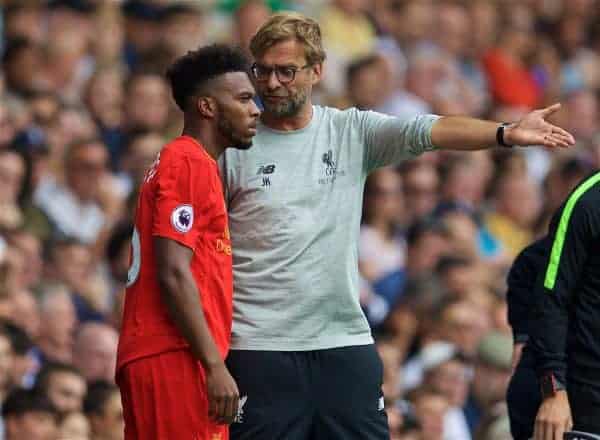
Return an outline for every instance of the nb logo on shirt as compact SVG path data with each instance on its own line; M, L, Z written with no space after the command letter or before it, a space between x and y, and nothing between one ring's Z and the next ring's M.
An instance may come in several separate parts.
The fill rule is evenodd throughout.
M256 174L258 175L265 174L270 174L274 173L276 166L275 164L272 164L268 165L261 165L258 169Z

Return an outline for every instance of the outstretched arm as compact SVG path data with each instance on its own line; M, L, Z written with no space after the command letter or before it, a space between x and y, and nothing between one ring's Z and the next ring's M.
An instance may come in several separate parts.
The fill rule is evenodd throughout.
M432 144L441 149L458 150L475 150L493 147L498 145L496 138L499 123L466 117L451 116L438 119L432 126L431 137ZM573 136L565 130L546 121L548 117L560 109L560 104L555 104L546 108L530 112L519 121L504 128L504 142L509 145L527 146L532 145L551 147L569 147L575 143Z

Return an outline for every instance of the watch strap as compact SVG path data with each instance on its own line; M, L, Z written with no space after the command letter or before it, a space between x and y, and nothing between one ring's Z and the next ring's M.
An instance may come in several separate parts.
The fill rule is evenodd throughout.
M508 148L512 148L513 146L509 144L506 143L504 139L504 133L505 127L509 126L511 124L509 123L501 123L498 127L496 133L496 140L498 144L499 145Z

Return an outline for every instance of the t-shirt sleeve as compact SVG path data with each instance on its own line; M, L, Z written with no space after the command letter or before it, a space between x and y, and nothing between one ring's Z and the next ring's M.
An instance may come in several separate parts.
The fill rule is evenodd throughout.
M364 169L367 174L377 168L398 163L436 148L431 144L431 129L434 123L440 117L435 115L418 115L410 119L405 120L371 111L358 111L359 124L365 147Z
M204 218L200 211L202 207L201 196L207 193L207 185L208 179L204 178L208 169L200 160L196 160L188 156L183 157L160 164L156 177L152 235L168 238L176 241L189 248L194 249L205 225Z

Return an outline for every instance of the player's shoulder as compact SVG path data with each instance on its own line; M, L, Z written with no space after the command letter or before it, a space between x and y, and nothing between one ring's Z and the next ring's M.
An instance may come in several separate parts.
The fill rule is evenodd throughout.
M187 161L191 161L197 166L203 164L209 165L214 164L214 160L207 153L199 142L188 136L181 136L174 139L165 145L161 151L160 156L160 161L163 166L175 166Z

